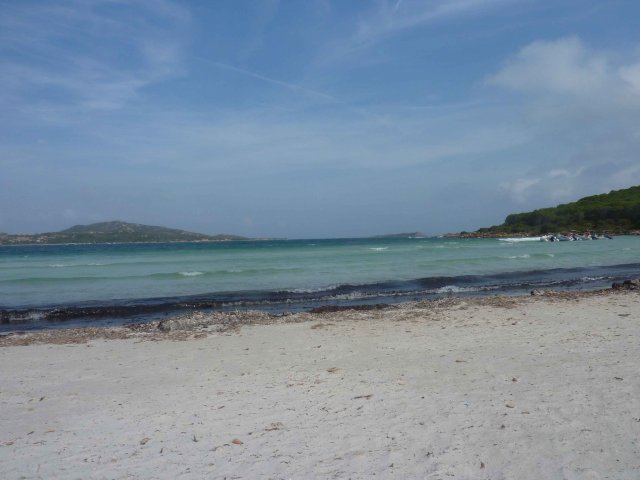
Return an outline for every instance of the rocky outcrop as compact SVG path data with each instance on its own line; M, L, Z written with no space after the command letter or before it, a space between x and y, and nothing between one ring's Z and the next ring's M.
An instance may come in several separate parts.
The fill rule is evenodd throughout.
M640 290L640 278L627 280L623 282L614 282L612 285L612 289L621 290Z

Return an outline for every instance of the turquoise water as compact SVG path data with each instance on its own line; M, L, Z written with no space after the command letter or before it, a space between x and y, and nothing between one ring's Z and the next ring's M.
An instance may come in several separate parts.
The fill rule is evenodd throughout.
M533 241L512 242L493 239L355 239L110 245L0 246L0 310L92 304L96 305L171 300L196 296L225 299L228 303L274 299L281 302L311 301L315 292L324 298L342 300L410 293L414 295L444 292L490 289L496 285L536 284L526 272L545 272L540 282L583 282L587 286L598 280L607 281L619 275L640 274L640 237L623 236L608 240L549 243ZM604 267L626 265L623 274L618 269Z

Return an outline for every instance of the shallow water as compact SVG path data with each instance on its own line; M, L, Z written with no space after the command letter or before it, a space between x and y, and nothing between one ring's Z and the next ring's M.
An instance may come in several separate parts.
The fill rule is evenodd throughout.
M232 309L239 308L259 308L271 311L299 310L328 303L386 303L453 294L511 293L532 288L597 288L617 279L640 276L640 237L623 236L608 240L551 243L528 241L513 242L494 239L341 239L197 243L0 246L0 307L3 324L28 321L35 327L47 320L86 319L153 315L163 312L196 308Z

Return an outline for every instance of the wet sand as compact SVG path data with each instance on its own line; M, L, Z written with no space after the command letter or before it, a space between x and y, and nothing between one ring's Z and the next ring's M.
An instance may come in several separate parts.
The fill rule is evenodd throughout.
M342 311L274 317L258 313L195 315L158 327L157 323L130 328L82 329L0 337L0 477L5 478L335 478L586 479L636 479L640 477L640 294L636 291L603 291L530 297L494 297L423 302L381 309Z

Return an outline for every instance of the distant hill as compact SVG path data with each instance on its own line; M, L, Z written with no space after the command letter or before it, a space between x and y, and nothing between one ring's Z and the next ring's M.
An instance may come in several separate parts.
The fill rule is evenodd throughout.
M20 235L0 234L0 244L35 244L88 243L133 243L219 241L238 240L247 240L246 237L222 234L213 236L181 230L157 226L153 226L116 221L112 221L83 225L77 225L62 231L30 235Z
M388 238L425 238L428 236L427 235L421 232L412 232L408 233L399 233L393 234L377 235L369 238L383 239Z
M589 196L572 203L562 204L556 207L540 209L529 212L508 215L503 224L481 229L468 236L499 236L503 234L525 234L536 235L557 232L577 231L581 232L590 231L616 233L620 234L640 231L640 186L635 186L630 188L614 191L604 194Z

